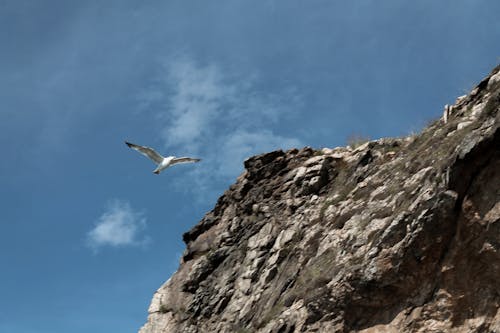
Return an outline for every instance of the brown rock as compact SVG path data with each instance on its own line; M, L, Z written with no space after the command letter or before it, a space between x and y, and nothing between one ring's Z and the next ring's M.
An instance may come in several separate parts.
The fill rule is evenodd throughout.
M278 151L253 157L245 161L245 171L197 226L183 236L187 247L178 271L156 292L149 310L149 319L139 333L264 332L273 333L330 332L500 332L500 115L499 67L467 96L460 97L447 114L445 122L436 122L417 135L406 139L385 139L369 142L353 150L342 148L315 150L307 147L300 150Z

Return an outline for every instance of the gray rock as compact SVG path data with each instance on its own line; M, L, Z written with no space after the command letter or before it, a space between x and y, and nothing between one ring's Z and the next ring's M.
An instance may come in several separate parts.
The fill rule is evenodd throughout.
M437 121L417 135L401 139L382 139L365 143L355 149L341 148L314 150L309 147L254 156L245 161L245 171L218 201L214 209L184 236L187 247L178 271L153 295L147 322L139 333L226 332L293 333L310 332L500 332L500 192L500 136L498 111L500 100L491 97L500 93L498 68L468 95L460 97L455 104L446 108L442 123Z

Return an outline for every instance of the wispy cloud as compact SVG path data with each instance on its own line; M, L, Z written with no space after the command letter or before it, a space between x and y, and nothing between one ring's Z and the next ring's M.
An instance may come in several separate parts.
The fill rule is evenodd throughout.
M223 104L229 102L234 96L234 89L223 84L218 70L213 66L201 68L197 68L190 62L184 60L167 65L167 71L168 79L171 84L172 93L169 97L170 108L165 115L167 122L162 134L164 140L167 146L174 146L179 145L191 147L198 146L196 143L200 137L210 134L213 123L223 111Z
M214 64L202 66L189 58L185 57L166 63L164 75L155 88L143 94L142 106L156 109L161 123L161 136L166 150L176 153L196 155L203 159L203 163L192 169L189 179L196 184L196 192L204 195L222 181L226 183L234 179L243 169L243 160L253 155L277 149L287 149L303 145L298 138L277 133L282 128L285 120L294 116L294 112L302 100L292 88L279 94L266 93L256 76L245 76L224 72Z
M241 129L222 136L216 154L220 161L225 163L219 163L215 172L220 176L230 175L232 176L237 172L241 171L242 167L242 161L256 153L262 153L281 148L285 149L302 145L298 139L285 137L275 134L270 130L266 129L250 131Z
M114 199L108 203L105 211L98 219L94 227L87 235L87 245L95 251L104 246L118 247L144 245L149 240L146 236L140 236L146 225L146 220L142 214L133 210L128 202Z

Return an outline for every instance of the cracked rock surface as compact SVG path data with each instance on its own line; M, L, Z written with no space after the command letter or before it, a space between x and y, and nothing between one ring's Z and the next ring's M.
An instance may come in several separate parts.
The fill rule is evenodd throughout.
M308 148L272 152L250 158L245 163L246 170L218 201L214 209L183 237L187 245L178 270L154 295L149 310L149 318L139 333L219 332L223 333L374 332L500 332L500 67L496 67L469 95L458 98L454 105L446 107L445 115L416 135L395 139L380 139L355 147L315 150Z

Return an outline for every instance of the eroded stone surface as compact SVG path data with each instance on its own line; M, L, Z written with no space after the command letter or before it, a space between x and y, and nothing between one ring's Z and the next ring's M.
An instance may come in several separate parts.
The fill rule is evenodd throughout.
M154 295L147 322L139 333L219 332L236 333L361 332L500 332L500 133L499 128L500 84L498 68L468 95L460 97L455 104L447 108L446 121L435 122L416 136L399 139L384 139L368 142L354 149L342 148L315 150L308 148L272 152L250 158L245 163L245 171L197 226L183 236L187 246L179 269Z

